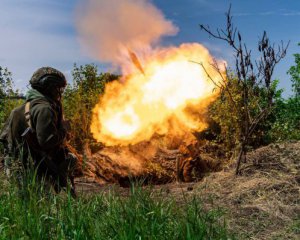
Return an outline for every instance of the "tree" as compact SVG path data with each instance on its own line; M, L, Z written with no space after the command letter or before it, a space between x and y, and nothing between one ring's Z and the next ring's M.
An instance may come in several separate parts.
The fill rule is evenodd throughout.
M300 97L292 97L288 99L283 99L277 102L276 106L274 111L276 115L276 119L272 125L271 129L269 133L270 136L273 141L292 140L300 140L300 110L299 112L300 106Z
M284 45L282 41L275 51L275 45L271 44L265 31L258 43L258 50L260 55L259 60L252 61L252 53L242 39L241 33L234 26L232 22L231 9L231 5L226 15L226 30L218 29L214 32L210 30L209 26L200 25L201 29L208 33L211 37L222 40L228 43L235 53L235 67L232 72L225 65L225 74L215 60L212 64L216 71L222 76L223 82L216 84L207 72L207 76L213 81L223 94L226 93L228 97L227 102L236 117L239 132L238 147L238 154L236 168L236 174L239 174L240 164L242 159L246 161L247 144L260 123L271 113L273 105L273 99L275 94L272 76L275 66L279 63L281 59L285 57L288 44ZM239 92L240 98L235 98L231 87L235 84ZM204 70L206 70L204 65L200 63Z
M272 126L270 133L271 138L275 141L290 140L300 140L300 110L299 112L300 106L300 54L294 54L295 60L295 65L291 66L287 73L291 76L292 85L292 89L295 94L288 99L283 99L279 101L275 109L276 113L276 120ZM300 42L298 45L300 46Z
M105 85L108 82L113 80L118 79L118 76L107 73L98 73L98 70L96 66L92 64L88 64L83 66L78 67L75 63L72 73L73 79L73 83L68 85L65 91L63 100L64 110L66 117L70 122L71 128L71 143L80 151L85 151L90 152L90 144L94 142L90 130L92 111L96 103L98 103L100 95L103 94Z
M10 95L14 94L13 85L12 75L11 72L9 72L7 68L2 68L0 65L0 98L3 99L6 97L10 96Z
M18 91L14 89L14 83L12 77L12 73L6 68L4 68L0 66L0 130L1 130L4 123L8 117L12 109L24 102L20 99Z
M298 53L296 54L294 54L295 60L295 65L290 67L290 68L287 73L291 76L291 79L292 83L293 91L297 97L300 97L300 54ZM300 43L297 44L300 46Z

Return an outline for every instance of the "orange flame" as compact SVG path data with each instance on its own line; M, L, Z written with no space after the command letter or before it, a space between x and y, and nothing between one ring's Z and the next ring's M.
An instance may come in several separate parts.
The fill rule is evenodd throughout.
M203 118L199 118L199 113L202 114L206 111L208 104L212 102L218 94L213 91L215 87L214 83L208 79L207 75L201 66L193 62L202 62L210 76L217 82L221 81L221 77L210 64L212 62L212 58L206 48L199 44L194 43L192 44L182 44L179 48L174 47L153 51L143 58L143 71L132 72L123 83L116 81L107 84L105 92L100 101L95 107L93 111L93 117L91 127L91 131L95 139L109 145L123 145L134 144L144 140L149 140L155 133L162 134L168 133L178 135L183 134L187 131L199 131L206 128L206 124ZM123 66L124 72L133 71L132 64L137 64L130 61L129 65ZM134 55L134 59L139 60Z

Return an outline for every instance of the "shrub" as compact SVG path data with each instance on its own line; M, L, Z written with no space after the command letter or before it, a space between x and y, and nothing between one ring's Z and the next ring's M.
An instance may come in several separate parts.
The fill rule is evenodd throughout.
M71 129L71 144L75 146L77 150L82 151L84 146L88 146L93 143L93 139L90 132L90 126L91 122L92 110L99 99L104 90L105 84L110 81L114 80L118 78L118 76L107 73L102 73L98 74L98 71L96 66L92 64L88 64L83 66L78 67L75 63L72 73L73 79L73 83L68 85L65 91L63 100L64 110L66 118L70 121Z
M243 114L242 105L243 98L240 89L240 85L238 84L238 80L233 78L226 87L230 90L223 89L219 98L210 106L209 113L209 117L212 121L211 127L220 131L214 134L217 138L216 139L219 143L223 143L226 150L229 152L233 151L239 143L239 139L241 138L243 124L239 121L244 121L240 116ZM281 96L283 89L277 89L279 80L274 80L270 89L273 93L273 107L271 112L265 120L258 123L256 127L248 141L247 148L255 148L269 143L272 141L269 132L277 118L277 115L283 100ZM264 108L264 106L268 104L268 96L264 87L255 86L251 89L253 96L249 101L248 107L250 114L255 115L260 111L259 107ZM233 107L232 102L232 98L235 103L237 107ZM220 127L218 129L213 125L216 124Z
M278 101L275 110L275 115L276 119L273 124L270 130L269 134L272 141L295 140L300 140L300 110L299 112L300 106L300 97L296 96L297 97L292 97L286 100L282 99L281 101Z
M15 99L17 98L19 94L18 90L15 90L11 72L9 72L7 68L2 68L0 65L0 130L1 130L12 109L22 104L24 100L20 99Z

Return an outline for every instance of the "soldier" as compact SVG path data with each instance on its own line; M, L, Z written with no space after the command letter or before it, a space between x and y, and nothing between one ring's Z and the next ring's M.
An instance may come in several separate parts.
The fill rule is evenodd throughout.
M5 167L8 173L15 160L19 159L25 169L29 166L30 159L33 159L33 165L36 170L39 177L44 177L52 183L57 193L63 188L67 187L69 176L72 183L71 194L75 197L76 195L72 172L75 167L77 160L76 156L67 148L65 142L67 131L67 125L64 120L61 99L66 83L65 76L59 71L50 67L43 67L35 71L30 81L31 88L26 95L26 102L12 111L0 135L0 139L4 144L6 150L5 159Z

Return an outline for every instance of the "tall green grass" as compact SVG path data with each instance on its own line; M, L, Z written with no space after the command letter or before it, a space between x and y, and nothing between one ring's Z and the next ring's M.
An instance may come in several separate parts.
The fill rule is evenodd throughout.
M221 212L217 210L209 211L204 211L196 198L188 200L184 203L177 203L168 196L164 196L148 188L144 189L135 185L131 187L127 196L122 196L114 191L87 196L83 194L77 199L72 199L69 194L51 195L48 189L33 177L24 179L25 184L18 188L15 184L4 184L1 179L0 208L0 239L169 239L230 239L230 235L226 228Z

